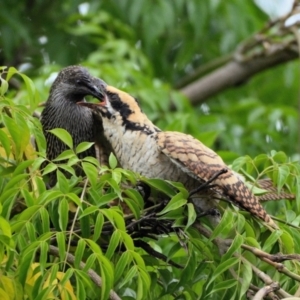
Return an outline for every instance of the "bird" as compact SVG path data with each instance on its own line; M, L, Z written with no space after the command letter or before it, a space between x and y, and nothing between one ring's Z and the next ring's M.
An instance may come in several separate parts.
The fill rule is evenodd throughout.
M236 173L232 171L214 151L190 135L173 131L163 131L153 124L142 110L137 100L131 95L112 86L107 85L104 89L104 98L97 103L79 102L77 104L91 109L101 117L105 136L110 144L119 163L122 168L131 170L149 178L158 178L182 183L189 192L193 191L219 173L217 177L213 182L213 193L221 195L234 204L248 211L272 227L278 227L262 206L257 198ZM193 199L193 203L203 211L214 208L216 204L215 200L205 198L200 195L195 195L199 198Z
M41 114L41 122L43 131L46 141L46 158L50 161L54 159L64 151L68 149L65 143L48 131L57 128L62 128L68 131L72 137L74 148L82 142L94 142L95 145L78 155L79 159L88 156L98 157L101 163L105 163L107 159L107 153L106 148L107 142L101 133L102 121L95 113L89 109L84 107L79 107L76 103L80 101L85 101L84 97L90 95L99 99L103 98L102 91L106 84L104 81L90 75L87 69L81 66L76 65L63 68L58 75L51 87L49 95L44 108ZM52 172L49 181L49 185L53 186L56 181ZM78 168L77 173L81 173Z

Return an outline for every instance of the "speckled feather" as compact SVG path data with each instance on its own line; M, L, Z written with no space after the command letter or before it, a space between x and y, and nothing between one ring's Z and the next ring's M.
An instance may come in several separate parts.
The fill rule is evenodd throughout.
M177 132L159 132L157 135L157 143L163 153L169 157L179 165L188 173L194 174L201 180L207 181L211 178L218 172L225 168L227 169L227 173L219 175L213 183L219 186L226 196L228 196L232 202L240 206L263 220L273 226L276 225L264 209L257 198L241 180L228 168L220 157L212 150L191 136Z
M225 165L222 159L213 151L191 136L177 132L163 132L153 124L141 110L136 100L130 95L111 86L106 86L107 96L101 105L86 104L101 116L103 121L104 134L111 144L114 152L120 164L123 168L130 169L143 175L150 178L159 178L174 181L182 182L188 190L192 190L198 187L202 183L208 180L219 171L227 167L228 172L219 176L213 183L216 187L211 193L221 194L230 200L235 204L247 210L252 214L263 220L271 226L276 227L276 225L261 205L258 200L247 187L241 179ZM207 209L215 206L215 202L213 200L199 194L197 202L202 209ZM199 203L207 201L205 204Z
M258 197L259 201L272 201L286 199L291 200L295 200L295 195L290 193L288 193L283 190L282 189L279 193L277 189L273 184L273 182L269 179L261 179L257 181L257 186L262 189L264 189L268 192L266 194L260 195Z

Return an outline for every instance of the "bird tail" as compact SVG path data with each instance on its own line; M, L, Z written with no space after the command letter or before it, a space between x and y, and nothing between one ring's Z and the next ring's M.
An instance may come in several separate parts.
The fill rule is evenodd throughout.
M260 203L258 199L245 184L241 179L234 175L234 174L230 169L228 172L219 176L215 183L219 185L227 196L235 203L259 218L274 228L278 228L275 223L267 213Z

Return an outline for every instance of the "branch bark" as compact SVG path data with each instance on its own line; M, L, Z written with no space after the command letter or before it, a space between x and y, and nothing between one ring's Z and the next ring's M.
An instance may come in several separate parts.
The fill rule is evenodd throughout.
M275 51L272 55L253 58L252 60L242 61L232 60L223 66L194 82L181 89L181 92L188 97L193 105L201 104L209 98L226 89L232 87L245 83L248 80L254 75L267 69L292 60L298 57L297 51L293 49L286 49L286 48L280 51Z
M88 269L87 272L88 275L95 284L100 288L102 287L103 283L102 279L94 270L90 269ZM59 250L57 247L50 245L49 248L49 253L52 255L59 257ZM71 264L74 265L75 260L75 256L69 253L67 253L66 256L66 261ZM111 300L121 300L121 298L117 295L115 291L111 290L110 291L109 296ZM80 269L84 269L86 265L85 263L81 262L80 261L79 267L80 265Z

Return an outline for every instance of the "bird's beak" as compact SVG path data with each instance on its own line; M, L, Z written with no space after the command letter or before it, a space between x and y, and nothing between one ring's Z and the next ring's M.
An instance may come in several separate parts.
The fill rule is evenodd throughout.
M92 83L89 87L91 92L91 96L92 96L101 101L104 99L104 95L105 95L104 91L103 91L95 85L92 85Z
M87 107L91 109L97 109L97 108L105 106L107 102L107 95L105 94L104 93L102 99L98 99L102 102L94 103L83 101L77 102L77 104L83 106Z

